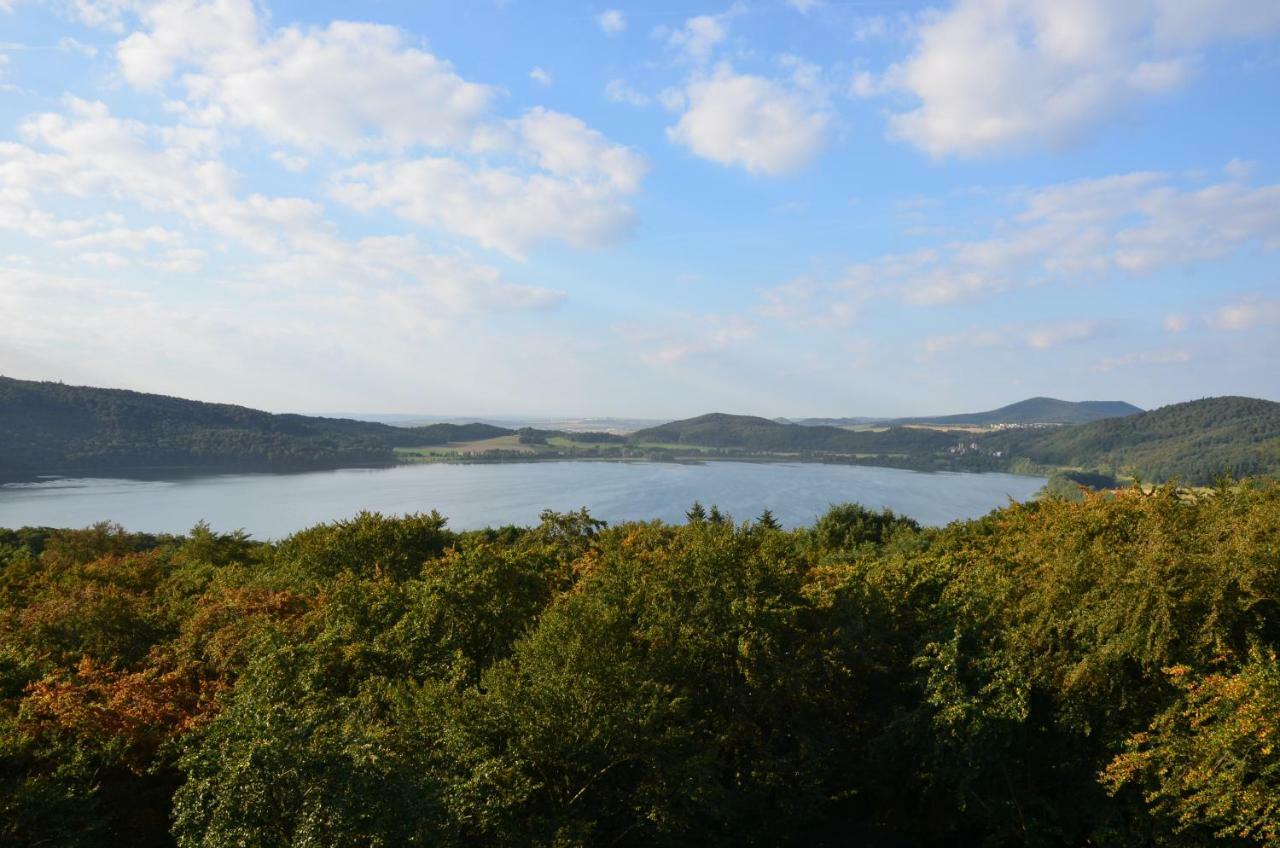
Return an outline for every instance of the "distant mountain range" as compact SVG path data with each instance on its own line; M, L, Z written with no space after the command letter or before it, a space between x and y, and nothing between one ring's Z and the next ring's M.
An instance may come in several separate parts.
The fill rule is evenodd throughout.
M1239 475L1280 473L1280 403L1240 397L1209 398L1144 412L1126 402L1070 402L1037 397L990 412L884 421L865 429L716 413L646 428L627 434L504 427L478 422L407 427L352 419L273 414L234 405L204 403L153 394L0 378L0 476L25 478L63 474L141 474L183 469L198 471L281 471L395 463L400 449L462 444L458 458L482 458L466 445L507 437L504 450L484 457L711 458L802 459L895 466L925 470L1013 470L1042 472L1061 467L1140 475L1149 481L1178 477L1189 483L1207 483L1223 472ZM985 432L956 432L945 427L1011 424ZM868 423L865 419L829 419L834 421Z
M1080 424L1111 418L1127 416L1143 412L1141 408L1123 401L1085 401L1075 402L1046 397L1034 397L990 411L964 414L882 419L866 417L836 418L808 418L793 422L806 426L846 426L876 424L895 426L910 424L925 424L963 426L984 426L996 424Z

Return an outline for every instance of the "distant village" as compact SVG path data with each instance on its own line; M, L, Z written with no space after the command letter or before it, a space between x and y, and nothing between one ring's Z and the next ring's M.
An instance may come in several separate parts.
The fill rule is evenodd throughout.
M1009 423L999 423L988 425L983 431L988 433L1012 430L1031 430L1050 429L1064 426L1060 423L1040 422L1011 422ZM961 456L970 454L987 455L997 458L1002 458L1004 451L1000 450L990 450L982 446L976 441L967 442L962 441L947 449L949 454L955 456Z

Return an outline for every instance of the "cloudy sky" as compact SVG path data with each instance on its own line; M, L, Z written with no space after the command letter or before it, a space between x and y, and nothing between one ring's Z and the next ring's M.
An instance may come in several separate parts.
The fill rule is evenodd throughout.
M614 6L574 0L494 0L345 3L232 0L0 0L0 374L122 387L285 410L672 417L717 410L775 415L920 414L976 410L1039 394L1155 405L1214 394L1280 395L1280 4L1271 0L1074 0L633 2Z

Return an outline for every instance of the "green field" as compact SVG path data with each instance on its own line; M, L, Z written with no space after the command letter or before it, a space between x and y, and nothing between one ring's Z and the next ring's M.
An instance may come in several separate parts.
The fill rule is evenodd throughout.
M537 446L521 444L517 435L506 435L489 439L467 442L455 442L442 445L396 448L395 452L399 458L407 460L457 457L468 455L482 454L495 451L512 451L521 453L534 454L539 452Z

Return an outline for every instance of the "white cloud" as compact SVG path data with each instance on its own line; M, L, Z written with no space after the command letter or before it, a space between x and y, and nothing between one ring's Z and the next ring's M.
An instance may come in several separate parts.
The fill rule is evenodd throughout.
M647 95L632 88L622 79L612 79L606 84L605 91L606 98L613 102L626 104L637 107L643 107L649 105L652 99Z
M448 62L406 43L402 32L390 26L339 21L317 30L285 28L266 35L252 4L244 0L209 2L172 0L149 7L142 15L146 28L121 41L117 53L125 79L144 89L163 85L179 72L189 100L213 120L223 118L235 124L256 128L271 140L307 149L332 148L348 153L370 148L401 149L415 145L468 147L487 118L495 92L491 87L462 80Z
M472 238L483 245L519 257L539 242L557 239L582 248L601 247L622 238L633 225L634 213L625 199L637 190L645 169L644 161L630 149L612 143L574 117L538 108L511 123L510 131L518 138L529 164L537 167L533 174L511 167L469 166L446 157L427 157L401 162L360 165L343 172L333 190L334 197L361 210L389 208L407 220Z
M1165 316L1162 322L1162 326L1167 332L1174 333L1179 333L1184 332L1190 327L1191 321L1188 316L1181 314L1170 314Z
M1256 170L1257 163L1252 161L1242 160L1238 158L1234 158L1227 163L1224 170L1228 177L1238 180L1247 180L1252 177Z
M353 157L371 152L398 153L403 159L354 165L340 173L332 196L363 209L390 207L410 221L474 239L485 245L519 256L536 242L555 238L577 246L599 246L626 234L635 215L625 199L638 190L645 163L636 154L609 141L576 118L534 107L512 121L491 114L497 89L461 79L448 62L414 45L395 27L338 21L321 28L286 27L272 30L250 0L162 0L139 12L143 28L120 41L117 52L124 77L141 88L180 87L186 98L170 105L189 124L217 128L228 124L253 128L272 141L309 151L333 150ZM305 169L308 159L277 150L272 157L289 170ZM536 67L530 77L546 85L551 75Z
M223 253L239 244L263 256L239 260L243 277L268 287L307 285L313 293L395 282L395 288L431 302L443 321L450 314L488 310L545 308L563 300L563 293L505 282L498 271L465 258L428 253L412 237L368 238L351 244L342 240L321 205L311 199L236 193L237 175L217 159L202 158L186 147L164 146L171 132L113 116L103 104L70 99L68 115L36 115L22 126L30 146L8 143L0 145L0 228L20 230L97 267L112 268L140 265L171 273L190 273L203 267L209 254L188 240L211 239ZM603 142L593 151L591 130L539 113L526 116L523 146L535 156L544 144L553 148L539 160L547 174L570 173L584 180L601 171L620 181L621 188L634 188L638 175L627 176L613 149ZM41 210L42 201L109 197L112 213L64 220ZM172 225L131 225L129 220L167 214Z
M972 328L956 333L931 336L923 341L922 347L926 357L959 349L1024 348L1043 351L1066 344L1080 343L1097 338L1105 329L1105 325L1095 320L1074 320L1042 325L1010 325L994 328Z
M931 336L925 339L922 344L923 351L927 355L939 354L958 349L977 349L1007 346L1010 338L1002 331L986 329L971 328L965 331L948 334Z
M130 259L118 253L107 251L89 251L79 254L80 260L94 267L116 269L126 267L132 264Z
M967 241L955 241L911 254L890 255L849 268L848 280L894 290L916 305L936 305L985 297L1016 288L1049 282L1099 279L1111 274L1146 274L1163 268L1226 257L1248 244L1257 244L1266 250L1280 250L1280 186L1253 187L1235 181L1191 189L1181 187L1165 174L1138 173L1060 184L1013 196L1022 208L1011 220L997 223L989 236Z
M124 27L123 20L126 13L137 5L135 0L71 0L63 6L71 18L85 25L104 29L114 32L122 32Z
M507 283L496 268L475 263L464 255L450 256L429 253L413 236L381 236L346 242L333 239L320 241L309 251L301 251L256 267L248 279L271 286L290 285L302 288L335 291L363 292L372 290L399 293L427 299L437 310L444 309L451 313L544 309L556 306L566 298L562 291Z
M57 49L62 52L67 53L77 53L90 58L95 57L98 53L98 49L92 45L84 43L74 38L68 37L60 37L57 43Z
M1254 297L1221 307L1208 318L1210 328L1221 331L1240 331L1280 325L1280 298Z
M807 14L822 5L822 0L787 0L787 4L797 11L803 14Z
M682 52L684 56L692 62L701 64L707 62L715 48L727 38L727 30L726 21L732 12L718 15L700 15L687 19L683 27L670 33L667 40L669 46Z
M71 98L67 99L68 114L46 113L29 118L20 128L29 145L0 142L0 155L7 164L0 171L0 226L40 237L70 238L104 226L104 222L87 219L59 219L41 209L40 198L49 194L80 198L103 197L135 203L152 212L174 213L226 235L244 236L261 245L287 233L290 218L307 217L319 210L307 201L292 199L273 203L235 197L235 174L219 160L204 158L181 144L164 144L174 137L147 125L113 116L104 104Z
M306 157L287 153L283 151L276 151L271 154L271 158L287 170L296 173L306 170L309 166L310 162Z
M150 267L168 273L191 274L200 270L205 266L208 255L206 251L196 248L183 248L166 251L156 257L145 262Z
M854 40L861 43L882 39L887 37L890 31L890 22L884 15L861 16L855 22L853 30Z
M747 320L735 315L707 315L697 318L698 329L672 331L668 329L654 330L641 327L616 326L612 328L615 334L629 341L647 346L640 358L645 363L659 365L673 365L682 363L691 358L720 353L755 340L758 334L757 328Z
M874 75L866 71L857 71L851 78L849 89L849 96L857 98L867 98L875 96L881 93L881 85Z
M801 278L761 292L762 303L756 310L760 315L776 320L796 329L826 329L846 327L854 323L858 315L859 306L863 298L856 293L846 291L834 296L824 287L812 280Z
M625 31L627 27L627 20L623 12L615 9L611 9L599 14L596 19L599 26L606 35L613 36Z
M177 232L157 225L139 229L121 227L93 232L59 241L59 246L75 249L97 248L108 247L133 251L142 251L153 245L171 246L183 243L183 235Z
M1154 350L1126 354L1114 357L1104 358L1095 363L1094 370L1101 372L1109 372L1117 369L1135 366L1180 364L1190 362L1193 358L1190 352L1183 350Z
M542 86L550 86L553 81L552 77L546 70L539 66L536 66L529 71L530 79Z
M1052 0L962 0L949 10L924 17L916 28L916 44L910 57L886 71L881 86L915 97L919 105L890 117L890 132L934 156L979 154L1006 148L1060 148L1077 142L1138 100L1179 87L1194 74L1200 49L1222 40L1257 36L1280 28L1280 5L1266 0L1075 0L1069 4Z
M1096 337L1102 328L1098 321L1074 321L1042 326L1031 329L1027 335L1026 342L1030 347L1039 350L1049 349L1064 344L1085 341Z
M703 158L725 165L737 165L753 173L774 175L793 171L809 163L825 146L830 117L823 103L813 93L755 75L735 73L728 65L721 64L710 76L693 78L684 90L686 109L676 124L667 130L668 137Z

